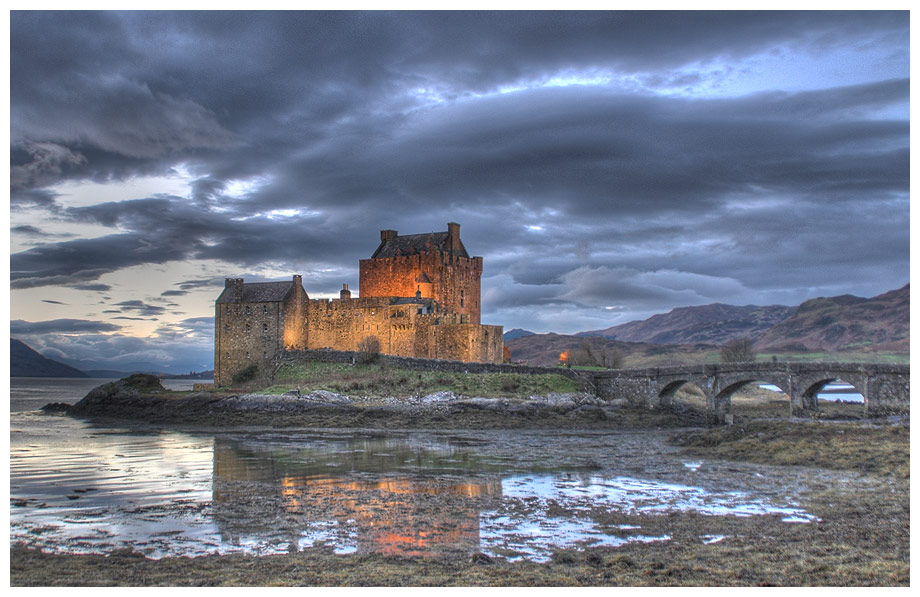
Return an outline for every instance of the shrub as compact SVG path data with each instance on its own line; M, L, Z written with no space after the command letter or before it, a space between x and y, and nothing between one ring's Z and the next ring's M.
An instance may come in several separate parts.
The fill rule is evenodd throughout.
M253 363L235 373L232 378L232 384L240 384L251 380L255 378L258 372L258 366L254 363Z
M576 349L571 350L567 352L568 357L567 361L569 365L579 366L598 367L613 369L617 369L623 366L624 358L623 353L616 348L605 346L595 349L587 340L583 340Z
M724 363L734 363L753 362L756 356L753 347L753 341L749 338L735 338L724 343L720 352L720 360Z
M371 335L366 337L357 343L357 361L361 364L369 364L374 362L378 359L380 352L380 342L376 336Z

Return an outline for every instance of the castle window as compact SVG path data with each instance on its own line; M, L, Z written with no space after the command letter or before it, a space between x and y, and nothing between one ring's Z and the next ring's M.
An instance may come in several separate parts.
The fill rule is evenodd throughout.
M464 290L461 290L460 302L460 306L463 307L464 305L464 294L465 294Z
M246 333L250 333L251 332L251 328L250 324L246 324L245 327L245 331Z
M267 359L268 358L267 351L263 351L263 355L262 356L263 360Z
M268 332L268 324L264 324L263 322L262 328L263 334L267 334Z
M225 355L225 358L229 360L230 358L230 354L228 351Z
M250 352L247 351L245 357L246 359L250 359Z
M225 313L226 315L230 315L231 313L231 308L228 304L225 309Z
M268 313L268 307L267 305L263 305L263 313Z
M250 306L246 306L245 309L245 313L248 315L252 314L251 313L251 308Z
M225 332L229 332L230 330L230 326L229 324L225 324L224 329Z

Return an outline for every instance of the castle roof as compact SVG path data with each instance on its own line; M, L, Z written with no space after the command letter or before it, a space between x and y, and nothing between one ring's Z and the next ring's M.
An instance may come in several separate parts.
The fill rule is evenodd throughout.
M294 281L290 281L246 283L239 284L240 291L238 293L235 286L227 286L218 298L216 303L247 302L282 302L294 286Z
M449 231L407 235L395 236L383 241L371 258L382 258L411 255L433 251L450 252ZM464 257L470 257L461 242L459 250L454 250L453 254Z

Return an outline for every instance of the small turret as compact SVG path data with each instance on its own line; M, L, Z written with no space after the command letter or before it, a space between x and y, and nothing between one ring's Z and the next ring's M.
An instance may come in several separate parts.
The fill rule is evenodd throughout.
M342 290L340 292L340 299L342 300L346 300L351 298L351 293L350 291L347 283L344 283L343 286Z

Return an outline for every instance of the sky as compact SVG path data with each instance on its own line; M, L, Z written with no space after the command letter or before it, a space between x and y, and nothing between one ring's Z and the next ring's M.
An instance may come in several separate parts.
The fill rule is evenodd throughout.
M374 253L383 228L407 234L446 230L447 221L461 223L461 237L470 254L483 256L482 322L538 332L572 333L609 327L680 307L713 303L794 305L817 296L881 294L909 283L909 12L897 12L91 12L10 13L10 333L48 357L79 365L127 370L142 364L164 371L208 370L213 364L213 307L227 277L277 281L299 273L311 298L334 298L344 282L358 289L358 261Z

